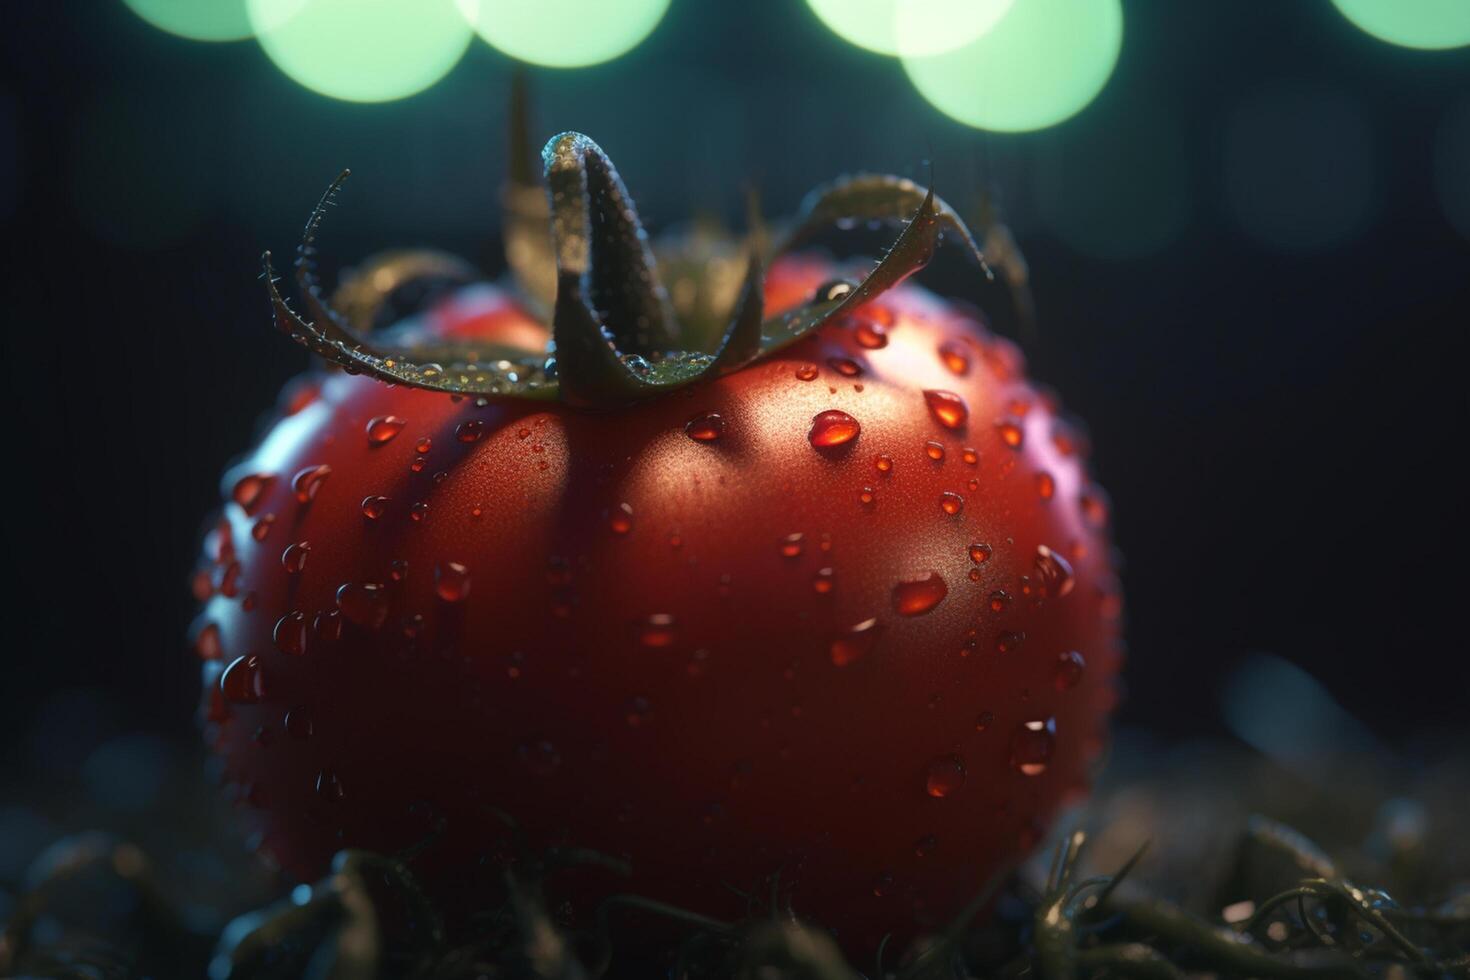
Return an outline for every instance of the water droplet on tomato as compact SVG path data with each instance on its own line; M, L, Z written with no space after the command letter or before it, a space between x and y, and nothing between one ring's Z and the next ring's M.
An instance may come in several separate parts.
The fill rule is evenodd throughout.
M351 582L341 586L336 593L336 603L343 616L349 621L369 629L379 629L386 620L388 613L388 598L381 583Z
M981 543L974 543L968 547L967 552L970 560L976 564L983 564L991 559L994 550L987 544Z
M319 643L331 645L341 639L343 617L341 612L336 609L319 611L314 620L313 628Z
M483 421L475 419L462 422L457 426L455 431L456 439L462 443L473 443L478 441L483 437L485 425Z
M962 461L967 464L972 466L977 464L979 459L979 454L974 448L968 447L963 447L961 455Z
M1044 773L1055 749L1055 719L1049 718L1023 722L1017 726L1011 736L1009 744L1009 756L1011 765L1026 776L1035 776Z
M808 435L810 443L816 448L828 448L844 445L856 439L860 432L860 423L850 415L839 410L827 410L816 415L813 419Z
M1012 653L1019 649L1025 641L1025 633L1020 631L1002 631L997 638L996 648L999 653Z
M609 512L608 519L610 529L614 534L625 535L631 530L633 521L633 509L629 503L621 503Z
M430 452L432 445L432 439L429 437L423 437L415 444L415 452L420 455L425 455Z
M379 520L385 512L389 499L384 496L372 495L364 498L361 504L361 509L364 516L371 520Z
M253 515L262 503L266 494L275 478L268 474L249 474L239 479L232 488L231 497L235 503L241 507L247 515Z
M426 502L420 501L411 505L409 515L411 520L415 522L421 522L425 520L429 513L429 506Z
M719 440L723 434L725 426L724 420L718 413L704 413L690 420L685 427L686 434L692 439L699 442L711 442Z
M308 624L305 614L299 611L292 611L287 613L278 620L273 631L273 638L276 648L283 653L294 656L306 654L308 638Z
M831 662L838 667L845 667L870 654L875 645L880 628L877 618L870 618L854 625L831 643L829 651Z
M1085 669L1085 659L1078 651L1067 651L1060 654L1054 667L1053 680L1055 689L1059 691L1070 690L1079 683Z
M1082 515L1088 526L1094 529L1099 529L1105 526L1108 519L1109 503L1106 493L1099 487L1094 485L1088 487L1081 496L1079 501Z
M851 359L843 357L834 357L828 359L829 366L843 376L848 378L859 376L862 372L861 366Z
M925 834L916 841L914 845L914 852L916 857L920 858L924 858L930 855L937 846L937 839L935 835L931 834Z
M994 723L995 717L993 713L989 711L982 711L977 717L975 727L977 731L985 731Z
M811 381L817 378L819 371L815 364L806 363L798 366L795 370L795 376L798 380L805 381Z
M297 574L304 570L311 550L309 542L301 541L288 545L283 551L281 557L281 563L286 572L290 574Z
M402 430L406 424L405 419L392 415L381 415L368 420L365 430L368 441L371 446L381 446L393 440Z
M893 468L893 460L889 455L883 454L879 454L873 458L874 467L878 472L886 474L891 472Z
M859 492L859 502L865 507L872 507L876 499L876 494L874 488L869 486L863 486Z
M238 657L227 666L220 677L220 690L226 701L235 704L254 704L264 699L266 695L266 686L263 668L258 657L252 655Z
M284 720L284 727L288 734L294 738L303 739L310 738L314 731L314 725L309 712L302 708L292 708L286 714Z
M782 539L779 550L782 557L790 559L801 555L804 548L804 535L800 532L793 532Z
M834 585L834 570L830 567L824 567L819 569L814 573L812 582L814 591L818 594L826 595L832 592Z
M924 445L925 455L932 460L937 461L942 461L945 456L945 451L943 445L934 441L926 441Z
M469 595L471 584L470 575L465 565L452 561L438 563L435 568L435 586L438 597L447 602L460 602Z
M337 802L342 800L345 795L344 787L337 773L330 769L319 770L315 784L316 793L327 802Z
M290 484L298 502L307 503L313 500L332 471L330 466L323 464L316 466L303 468L295 474Z
M894 586L892 592L892 602L894 610L902 616L916 616L928 613L941 603L946 596L948 591L946 582L938 572L930 572L927 577L919 580L901 582Z
M1001 613L1008 609L1011 603L1011 596L1003 590L994 590L988 598L988 603L992 612Z
M882 324L864 319L859 319L854 333L854 337L858 345L866 349L881 349L887 346L889 341L886 329Z
M220 659L223 654L223 649L220 630L217 624L211 622L204 625L195 636L193 647L197 656L202 660L214 661Z
M1057 597L1065 596L1073 590L1075 582L1073 568L1066 558L1044 545L1039 545L1033 562L1039 581L1042 596Z
M960 494L949 491L944 491L940 497L940 507L944 513L951 516L956 515L962 512L964 507L964 499Z
M1038 494L1042 500L1051 500L1055 493L1055 481L1051 474L1045 471L1041 471L1036 474L1036 485Z
M251 535L254 540L258 542L263 542L268 535L276 520L275 514L266 514L257 520L253 525L251 529Z
M950 391L929 389L922 392L932 417L947 429L960 429L966 424L968 417L968 407L960 396Z
M930 762L926 774L925 788L928 795L934 798L945 798L956 792L965 784L966 772L962 760L953 754L937 757Z
M665 648L671 646L676 638L676 632L674 616L664 613L650 615L640 623L638 633L639 641L643 646L651 648Z
M1012 448L1019 448L1022 444L1024 436L1023 429L1016 421L1007 419L997 423L997 431L1003 443Z
M940 345L938 349L939 357L947 369L957 376L965 376L970 370L970 360L967 350L957 342L949 341Z

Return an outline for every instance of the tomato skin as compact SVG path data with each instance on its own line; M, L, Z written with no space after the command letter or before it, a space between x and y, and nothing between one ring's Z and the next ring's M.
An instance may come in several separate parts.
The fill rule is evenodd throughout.
M1028 380L1015 347L988 334L972 317L916 287L902 286L852 316L738 372L628 409L591 414L550 403L463 400L337 373L324 377L226 477L225 527L205 542L213 582L199 622L208 735L262 848L296 877L317 877L342 846L396 853L444 830L413 862L432 887L453 892L504 853L507 814L534 846L567 843L630 861L631 879L566 883L586 922L600 891L632 892L731 920L747 908L728 886L764 896L776 871L796 913L833 928L852 955L865 955L887 931L903 937L947 921L998 870L1027 852L1061 803L1081 792L1103 741L1121 654L1117 585L1099 492L1090 486L1081 447ZM771 307L805 300L834 269L804 258L771 270ZM819 450L808 440L815 416L833 409L858 420L857 438ZM938 577L945 594L924 613L895 586ZM957 394L968 417L951 429L924 391ZM1040 547L1061 555L1071 577L1047 581L1037 562ZM405 423L391 439L371 445L369 421L389 415ZM255 497L235 490L251 475L271 477ZM293 476L323 465L331 470L314 482Z

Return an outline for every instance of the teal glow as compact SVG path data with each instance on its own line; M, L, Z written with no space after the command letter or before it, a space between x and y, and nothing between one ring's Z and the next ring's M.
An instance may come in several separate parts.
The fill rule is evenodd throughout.
M231 41L249 38L255 33L246 9L246 0L124 0L125 4L136 14L154 27L179 36L198 41Z
M618 58L642 42L658 26L671 0L495 0L456 0L463 16L484 40L507 55L529 63L562 68L592 65Z
M806 0L813 12L832 31L852 44L886 55L924 56L942 53L962 46L986 34L1009 10L1015 0Z
M1120 0L1015 0L1012 8L988 33L953 51L927 57L902 57L902 64L916 88L936 108L960 122L982 129L1013 132L1035 130L1053 126L1076 114L1096 97L1110 77L1122 48L1123 20Z
M259 41L268 56L289 77L313 91L339 99L360 102L385 102L413 95L433 85L451 70L468 47L472 32L452 0L247 0L247 7Z
M1450 49L1470 44L1470 3L1465 0L1331 0L1339 11L1356 26L1368 34L1395 45L1420 49Z

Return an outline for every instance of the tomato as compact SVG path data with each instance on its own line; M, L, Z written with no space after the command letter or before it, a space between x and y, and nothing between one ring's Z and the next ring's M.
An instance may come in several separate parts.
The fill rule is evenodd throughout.
M993 876L1030 850L1059 806L1080 794L1102 746L1122 649L1104 495L1088 478L1085 442L1025 375L1020 353L966 308L906 283L842 309L801 336L737 368L622 405L589 407L530 397L452 395L340 372L313 374L287 393L280 419L225 478L225 511L206 541L195 646L203 660L208 735L261 849L297 877L319 876L343 846L404 853L432 889L459 895L493 874L513 846L583 848L627 863L627 877L577 869L549 876L550 894L571 898L583 923L606 893L633 893L731 921L775 890L799 915L832 928L850 952L945 923ZM547 330L504 290L484 285L454 291L411 324L418 335L528 347ZM764 276L764 310L780 313L851 291L828 284L844 271L816 253L791 253Z

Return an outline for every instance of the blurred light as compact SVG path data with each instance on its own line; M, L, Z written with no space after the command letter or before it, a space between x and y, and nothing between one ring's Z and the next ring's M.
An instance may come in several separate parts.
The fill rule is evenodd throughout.
M1343 15L1356 26L1367 33L1392 44L1419 49L1448 49L1470 44L1470 3L1465 0L1333 0L1334 4Z
M1356 107L1337 92L1299 85L1276 85L1259 91L1235 108L1225 128L1224 165L1225 197L1242 229L1265 245L1287 251L1310 251L1325 248L1354 235L1368 221L1375 179L1371 133Z
M1184 136L1172 113L1163 106L1134 103L1127 115L1097 123L1081 122L1062 139L1050 142L1032 170L1033 195L1040 218L1052 232L1077 251L1103 259L1126 260L1156 255L1178 239L1191 215L1189 169L1184 150Z
M1470 241L1470 99L1450 110L1440 125L1436 139L1435 166L1435 185L1438 198L1447 218L1462 237Z
M1384 751L1368 729L1334 700L1318 681L1298 667L1275 655L1257 654L1247 658L1227 683L1221 700L1226 724L1237 736L1286 769L1312 782L1329 777L1329 764L1358 755L1377 754Z
M940 111L968 125L995 131L1030 131L1058 124L1081 110L1099 93L1112 72L1120 52L1123 28L1120 0L1015 0L1011 9L988 33L956 50L928 57L902 57L903 66L919 92Z
M198 41L231 41L249 38L255 33L246 9L246 0L124 0L125 4L136 14L150 24L169 33Z
M655 29L667 10L670 0L477 0L456 0L463 16L487 42L504 53L525 62L554 67L576 67L598 64L618 57L639 44Z
M470 43L471 31L452 0L247 0L248 11L259 41L269 57L289 77L313 91L339 99L361 102L391 101L413 95L438 82L459 60Z
M926 56L946 52L967 44L989 31L1010 9L1014 0L806 0L812 10L827 27L852 44L886 55Z

